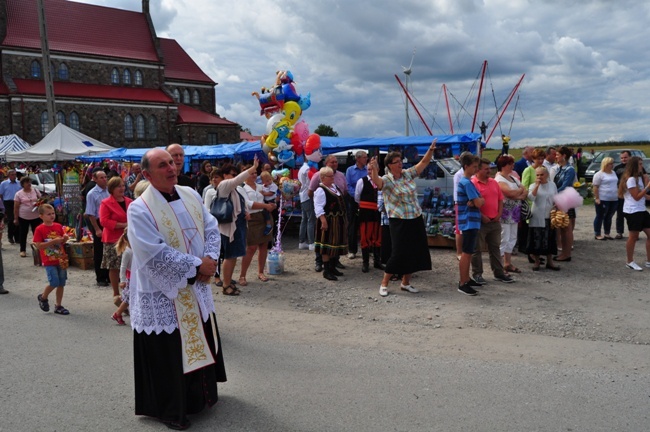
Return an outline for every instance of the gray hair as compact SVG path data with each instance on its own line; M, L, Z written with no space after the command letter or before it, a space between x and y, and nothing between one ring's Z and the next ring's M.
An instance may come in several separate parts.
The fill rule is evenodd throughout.
M355 153L355 158L359 158L362 157L367 156L367 154L364 150L360 150Z
M321 180L326 176L328 175L332 175L334 174L332 169L330 167L326 166L324 167L322 167L319 171L319 176Z

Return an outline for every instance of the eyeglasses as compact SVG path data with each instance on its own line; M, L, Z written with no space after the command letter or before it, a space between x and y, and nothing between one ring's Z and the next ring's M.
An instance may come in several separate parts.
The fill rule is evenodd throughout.
M389 165L396 164L400 164L404 163L400 160L396 160L398 161L394 161L387 164Z

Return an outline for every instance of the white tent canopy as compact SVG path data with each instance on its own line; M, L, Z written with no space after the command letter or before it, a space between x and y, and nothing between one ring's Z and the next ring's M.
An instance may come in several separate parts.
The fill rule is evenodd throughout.
M0 159L4 159L6 153L22 151L28 149L31 145L15 134L10 134L12 135L0 136Z
M87 136L60 123L46 136L39 142L27 150L16 152L11 152L6 154L6 160L10 162L13 161L34 162L41 161L54 161L73 160L82 155L92 155L109 151L115 148Z

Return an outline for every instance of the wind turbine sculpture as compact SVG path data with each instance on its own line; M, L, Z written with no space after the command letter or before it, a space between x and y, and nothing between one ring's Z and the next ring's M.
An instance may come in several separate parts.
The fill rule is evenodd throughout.
M409 88L410 77L412 70L412 66L416 50L414 47L411 61L408 68L402 66L405 77L405 81L406 93L408 96ZM407 100L405 106L405 136L409 136L409 121L410 123L409 114L409 104Z

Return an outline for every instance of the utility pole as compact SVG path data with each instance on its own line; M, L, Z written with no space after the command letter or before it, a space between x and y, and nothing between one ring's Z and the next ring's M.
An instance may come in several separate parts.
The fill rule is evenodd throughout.
M39 27L41 40L42 56L42 66L46 97L46 107L47 107L49 131L51 131L56 125L56 110L55 105L53 85L51 65L45 13L44 2L43 0L37 0Z

